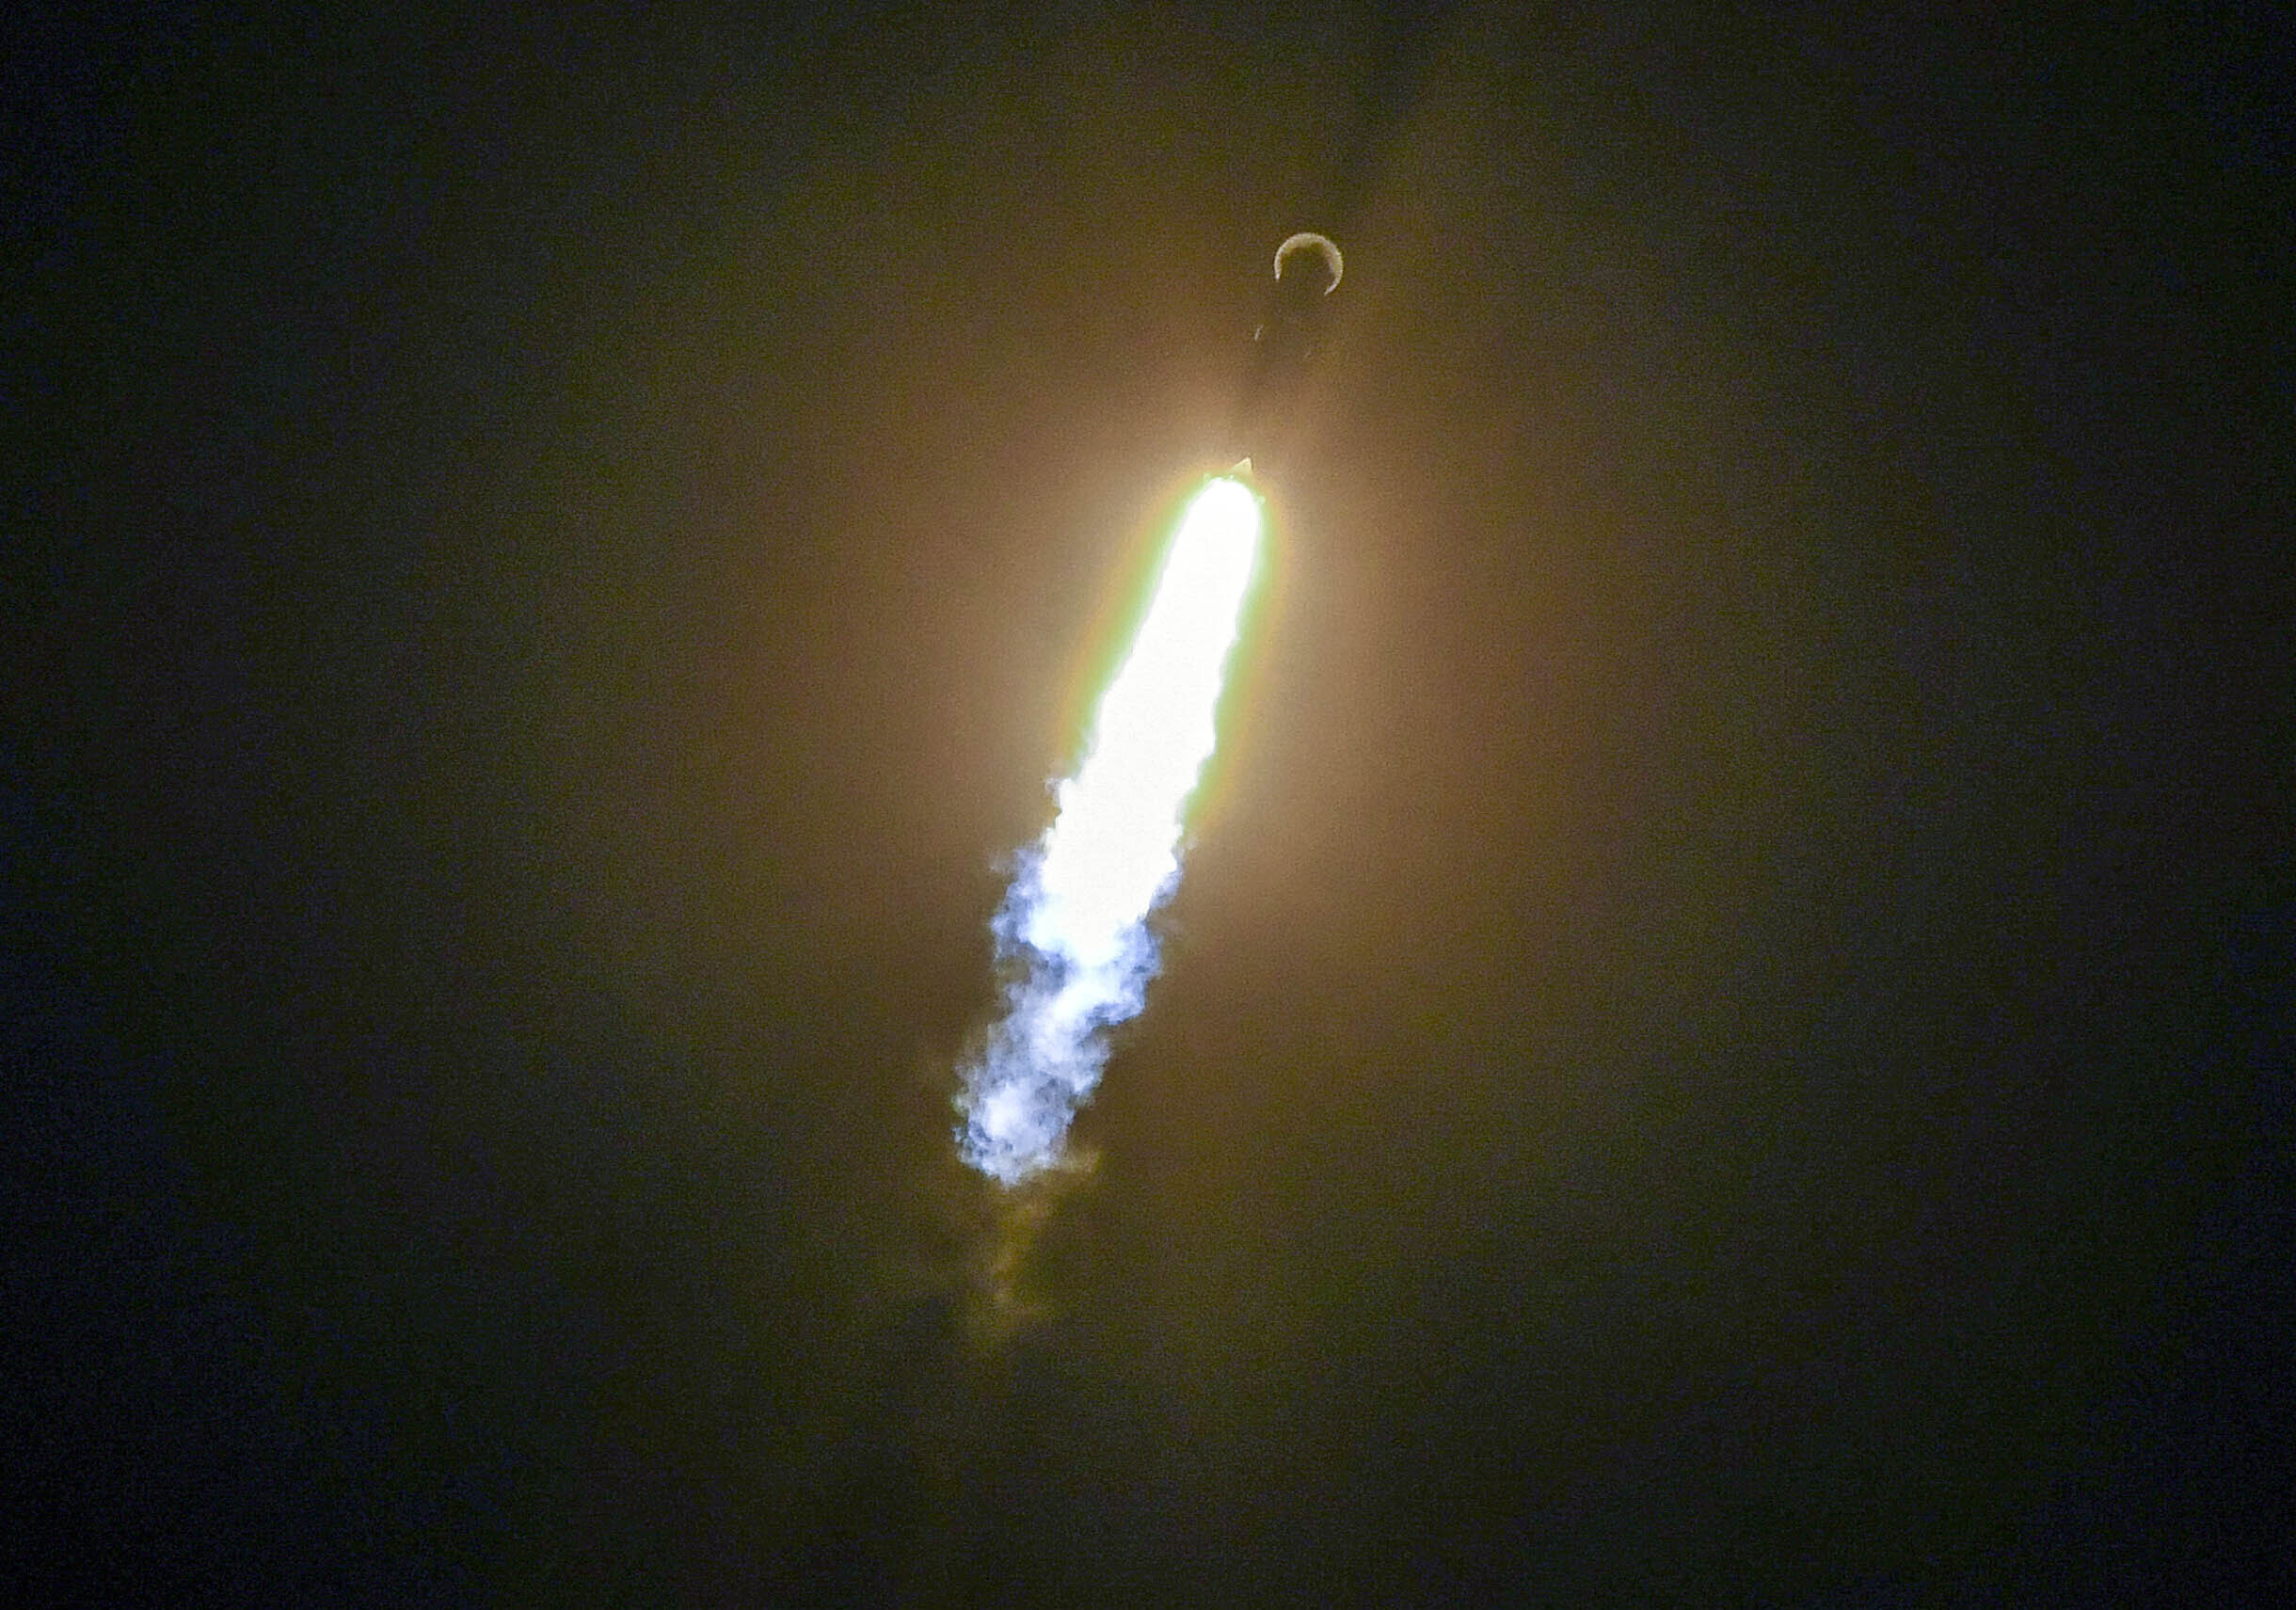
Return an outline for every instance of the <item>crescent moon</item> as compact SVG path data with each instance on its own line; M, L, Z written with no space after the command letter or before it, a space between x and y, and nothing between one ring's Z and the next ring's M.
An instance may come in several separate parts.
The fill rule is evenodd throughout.
M1330 271L1330 281L1323 294L1328 295L1338 287L1344 269L1344 261L1339 247L1327 236L1310 231L1301 231L1289 236L1277 248L1274 263L1275 277L1280 279L1283 275L1283 261L1296 250L1313 247L1319 249Z

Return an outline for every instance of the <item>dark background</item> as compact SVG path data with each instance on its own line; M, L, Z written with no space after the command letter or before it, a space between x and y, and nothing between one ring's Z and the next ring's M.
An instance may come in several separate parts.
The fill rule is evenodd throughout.
M2291 96L2266 9L1708 18L1466 6L1421 14L1116 5L714 17L680 10L45 8L5 24L8 513L6 815L9 1576L58 1602L1220 1603L2160 1602L2288 1595L2290 943ZM1273 243L1328 227L1349 254L1331 340L1292 416L1281 566L1153 996L1080 1127L1101 1166L1044 1224L1026 1276L1043 1315L1002 1335L973 1323L983 1199L949 1156L950 1061L988 1009L996 858L1041 828L1109 596L1157 509L1220 451Z

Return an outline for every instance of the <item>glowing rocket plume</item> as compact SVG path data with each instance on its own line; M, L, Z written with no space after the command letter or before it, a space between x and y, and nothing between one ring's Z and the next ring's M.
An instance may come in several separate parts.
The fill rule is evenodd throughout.
M1216 744L1215 711L1260 548L1261 510L1256 493L1237 479L1211 480L1190 502L1170 544L1149 610L1124 662L1101 699L1085 760L1057 789L1057 817L1040 843L1026 853L994 925L999 958L1013 970L1003 1014L964 1073L958 1145L966 1162L1009 1187L1061 1165L1072 1114L1093 1092L1108 1054L1102 1030L1139 1012L1157 959L1147 916L1177 883L1186 805Z

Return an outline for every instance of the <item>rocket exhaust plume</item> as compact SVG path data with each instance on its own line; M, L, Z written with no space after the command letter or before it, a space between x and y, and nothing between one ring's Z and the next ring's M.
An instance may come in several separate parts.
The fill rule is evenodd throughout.
M966 1162L1008 1188L1063 1167L1073 1113L1093 1093L1108 1054L1105 1030L1139 1013L1158 959L1147 918L1178 883L1187 804L1216 744L1215 712L1263 543L1261 500L1247 482L1235 473L1211 479L1188 502L1167 547L1149 607L1127 655L1100 701L1080 767L1056 787L1057 817L1041 840L1024 853L992 929L1007 982L1003 1012L962 1068L958 1149Z

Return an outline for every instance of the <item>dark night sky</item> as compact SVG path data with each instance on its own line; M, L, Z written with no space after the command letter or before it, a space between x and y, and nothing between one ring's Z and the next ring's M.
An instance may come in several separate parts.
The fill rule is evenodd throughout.
M2290 1430L2290 507L2295 497L2289 78L2261 8L2136 7L2115 16L1785 20L1309 7L1264 26L1224 7L1108 6L723 19L673 8L35 12L6 24L6 433L14 461L6 735L8 1434L12 1576L63 1602L1209 1603L2166 1602L2292 1594L2275 1450ZM965 1275L985 1209L949 1153L950 1060L989 1008L997 857L1038 830L1109 600L1156 508L1221 451L1272 243L1327 227L1349 254L1331 337L1290 419L1282 566L1153 996L1081 1126L1099 1172L1057 1204L1030 1255L1040 1319L983 1342Z

